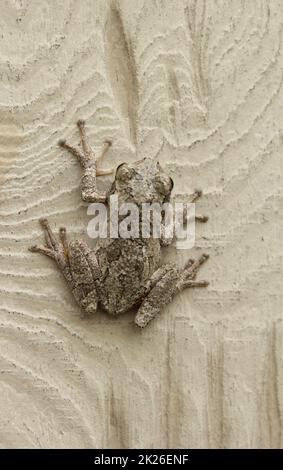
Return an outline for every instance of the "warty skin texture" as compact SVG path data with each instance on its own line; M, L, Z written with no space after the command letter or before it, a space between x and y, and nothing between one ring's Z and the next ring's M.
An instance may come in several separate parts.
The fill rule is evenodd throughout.
M61 228L57 240L46 218L40 221L45 234L46 246L31 246L30 251L42 253L52 258L62 272L81 310L88 315L94 314L99 306L112 315L118 316L137 306L135 324L140 327L145 327L172 299L177 292L189 287L207 287L207 281L196 281L195 277L199 268L208 257L205 253L197 260L189 260L182 269L171 263L160 266L161 246L168 245L168 240L153 238L143 238L140 234L139 238L108 238L98 240L95 249L90 249L83 240L68 242L65 227ZM100 161L112 143L105 142L99 155L95 156L88 142L84 121L80 120L78 126L81 135L82 151L69 145L62 139L58 144L72 153L79 160L83 172L81 184L82 200L89 202L108 202L110 195L117 195L119 204L133 202L140 208L143 203L161 203L170 201L173 182L156 160L147 157L132 164L123 163L116 169L114 181L108 192L100 193L97 187L97 176L109 174L114 170L98 168ZM202 194L197 190L190 201L194 201ZM201 222L207 221L207 217L197 217Z

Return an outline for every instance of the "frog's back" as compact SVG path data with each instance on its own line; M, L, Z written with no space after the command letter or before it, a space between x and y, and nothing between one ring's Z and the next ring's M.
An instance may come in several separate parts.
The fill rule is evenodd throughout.
M160 243L158 239L143 239L139 238L131 239L100 239L96 251L96 257L102 273L102 277L100 280L101 289L100 304L105 310L114 315L118 315L128 310L136 304L140 299L145 289L145 285L155 270L158 268L160 259Z

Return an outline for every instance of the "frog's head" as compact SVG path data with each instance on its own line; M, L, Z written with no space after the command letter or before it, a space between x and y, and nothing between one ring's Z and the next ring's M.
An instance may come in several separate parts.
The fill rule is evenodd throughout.
M173 187L173 181L160 166L159 162L151 158L147 157L131 164L123 163L117 167L115 178L115 190L124 202L133 202L137 204L155 202L162 203L168 200Z

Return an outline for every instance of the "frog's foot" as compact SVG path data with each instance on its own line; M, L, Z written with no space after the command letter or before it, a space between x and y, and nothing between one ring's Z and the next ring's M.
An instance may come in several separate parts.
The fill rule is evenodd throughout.
M66 234L66 230L63 226L59 231L59 242L52 230L47 219L43 217L40 222L45 234L46 245L36 245L29 248L30 252L38 252L54 259L58 267L63 274L77 302L80 306L83 313L90 314L94 313L97 308L97 297L95 287L95 281L99 276L100 272L95 255L92 253L84 242L77 240L68 244Z
M71 146L63 139L59 140L58 144L62 147L66 149L76 157L80 163L83 170L82 183L82 199L88 202L104 202L107 194L98 192L97 187L97 177L103 175L108 175L114 172L114 168L104 169L100 167L100 162L107 151L112 144L109 140L105 141L97 155L95 155L89 143L86 133L84 120L79 120L77 123L80 133L81 138L82 150L76 147Z
M166 305L170 303L177 290L177 282L180 277L180 273L178 269L171 265L164 265L154 273L150 281L146 295L135 317L135 323L138 327L143 328L148 325L149 322L159 314Z
M200 267L209 257L207 254L203 254L199 259L195 261L191 259L187 262L181 274L181 276L178 282L177 287L179 290L183 290L184 288L193 287L205 287L209 285L210 284L206 281L195 281L196 276L198 271Z
M181 212L177 214L177 224L181 226L182 225L186 223L190 222L190 218L188 214L188 208L185 206L183 211L179 211ZM193 194L191 195L188 203L191 204L196 202L202 195L202 191L200 190L195 190ZM198 222L205 223L208 221L209 217L205 215L196 215L195 217L195 221ZM166 245L170 243L166 242L164 244Z
M191 197L190 202L191 203L193 203L199 199L202 195L203 194L201 190L195 190ZM206 223L208 220L208 216L204 215L196 215L195 217L195 221L197 222Z
M59 242L51 229L51 228L47 219L45 218L40 219L40 223L44 231L46 245L36 245L29 248L29 251L34 252L38 252L45 255L50 257L55 260L58 266L62 269L68 264L68 246L66 234L66 229L63 227L60 228L59 233Z
M202 195L202 190L198 189L196 189L192 195L191 194L190 201L188 202L193 203L199 199Z
M83 151L76 147L69 145L64 139L60 139L58 143L60 146L66 149L76 157L80 163L83 169L88 168L94 161L96 164L96 176L106 175L114 173L114 168L104 169L100 168L99 164L109 148L112 144L111 140L106 140L102 146L99 152L95 155L90 145L86 134L85 125L85 121L80 119L77 123L80 132L81 138L81 142Z
M196 215L195 217L195 221L197 222L206 223L208 221L209 217L205 215Z
M53 259L73 290L73 278L70 270L69 257L69 250L66 233L66 229L62 226L59 230L59 242L57 239L51 228L47 219L45 218L41 218L40 223L43 229L45 237L45 245L37 245L29 247L29 251L43 254Z
M193 203L199 199L202 195L202 190L196 189L198 190L195 190L190 199L190 203ZM202 215L197 215L199 216L195 216L195 221L199 222L204 223L208 221L208 216Z

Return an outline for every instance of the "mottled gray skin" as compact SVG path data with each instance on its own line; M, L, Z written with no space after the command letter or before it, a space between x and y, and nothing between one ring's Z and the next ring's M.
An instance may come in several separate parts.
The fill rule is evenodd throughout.
M30 251L43 253L54 259L65 278L83 312L89 315L96 312L98 305L111 314L117 316L136 306L138 310L135 319L135 324L140 327L146 326L179 291L188 287L204 287L209 284L205 281L194 281L200 265L209 257L203 254L198 261L191 260L181 269L172 264L167 264L160 267L161 246L168 244L168 240L153 238L108 238L99 240L94 250L90 249L84 241L78 240L68 243L65 228L60 229L58 241L45 218L40 220L45 233L46 246L31 246ZM96 167L111 143L105 143L99 155L95 157L86 137L84 121L79 120L78 125L81 134L82 150L70 146L64 141L60 141L59 145L68 150L77 157L81 164L83 171L81 186L83 200L89 202L107 202L110 195L117 194L120 205L124 202L132 202L141 207L141 203L162 203L170 200L173 182L156 160L145 158L132 164L124 163L117 168L114 181L109 191L105 193L98 192L96 181L97 176L112 173L112 170L103 170ZM201 195L198 191L193 195L192 202ZM197 217L201 221L207 221L206 217Z

